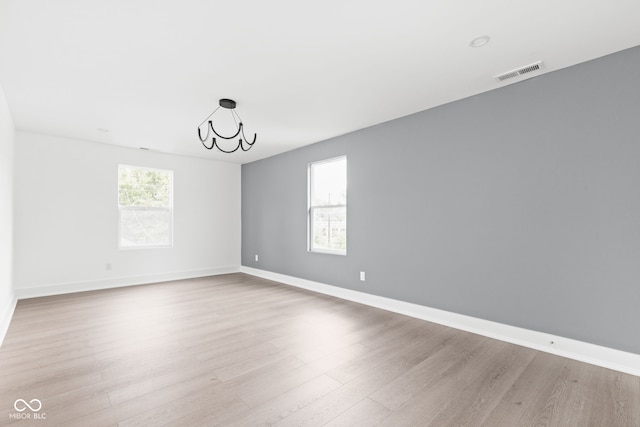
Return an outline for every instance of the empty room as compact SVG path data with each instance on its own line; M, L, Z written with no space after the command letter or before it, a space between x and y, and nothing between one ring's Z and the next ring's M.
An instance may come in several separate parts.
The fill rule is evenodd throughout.
M625 0L598 2L417 1L367 2L360 0L314 2L274 1L90 1L0 0L0 426L488 426L640 426L640 2Z

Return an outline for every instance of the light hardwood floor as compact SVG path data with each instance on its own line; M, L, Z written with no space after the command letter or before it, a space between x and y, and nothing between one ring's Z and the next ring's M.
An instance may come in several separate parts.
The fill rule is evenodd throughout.
M389 312L305 291L243 274L221 276L34 299L20 301L0 353L0 425L121 426L244 426L265 425L288 426L611 426L640 426L640 378L543 353ZM39 412L23 411L30 419L16 420L15 400L39 400L42 406Z

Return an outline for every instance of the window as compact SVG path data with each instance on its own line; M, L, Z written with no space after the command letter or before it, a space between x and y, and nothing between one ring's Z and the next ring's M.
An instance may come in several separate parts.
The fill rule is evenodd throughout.
M309 246L309 251L346 255L347 235L347 158L343 157L312 163L308 166L309 192L309 208L308 212Z
M173 172L171 171L123 165L119 165L118 172L119 235L119 247L123 249L134 248L165 247L171 247L173 235L172 231L173 197Z

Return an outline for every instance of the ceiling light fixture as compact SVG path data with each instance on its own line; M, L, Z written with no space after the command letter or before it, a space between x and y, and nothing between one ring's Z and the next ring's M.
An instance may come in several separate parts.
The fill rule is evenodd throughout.
M240 148L244 151L248 151L252 147L256 140L257 134L254 133L253 141L249 142L245 136L244 133L242 120L235 111L236 105L236 101L229 99L219 99L219 105L198 127L198 135L204 147L210 150L215 146L223 153L232 153L236 151ZM217 132L213 126L212 117L221 107L230 111L232 117L237 131L231 136L224 136ZM222 149L216 139L216 137L227 140L233 139L240 136L238 144L234 149L228 150ZM203 139L201 129L203 124L208 123L206 136ZM215 136L211 136L212 143L209 147L205 142L209 139L210 131L212 131Z
M474 39L469 43L469 46L475 48L480 47L485 45L490 41L490 37L488 36L482 36Z

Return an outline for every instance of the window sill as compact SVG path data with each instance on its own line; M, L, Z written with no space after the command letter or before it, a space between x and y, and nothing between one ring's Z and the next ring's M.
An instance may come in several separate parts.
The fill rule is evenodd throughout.
M348 252L344 251L328 250L329 249L322 250L324 249L309 249L308 252L311 253L317 253L322 254L335 255L346 256Z

